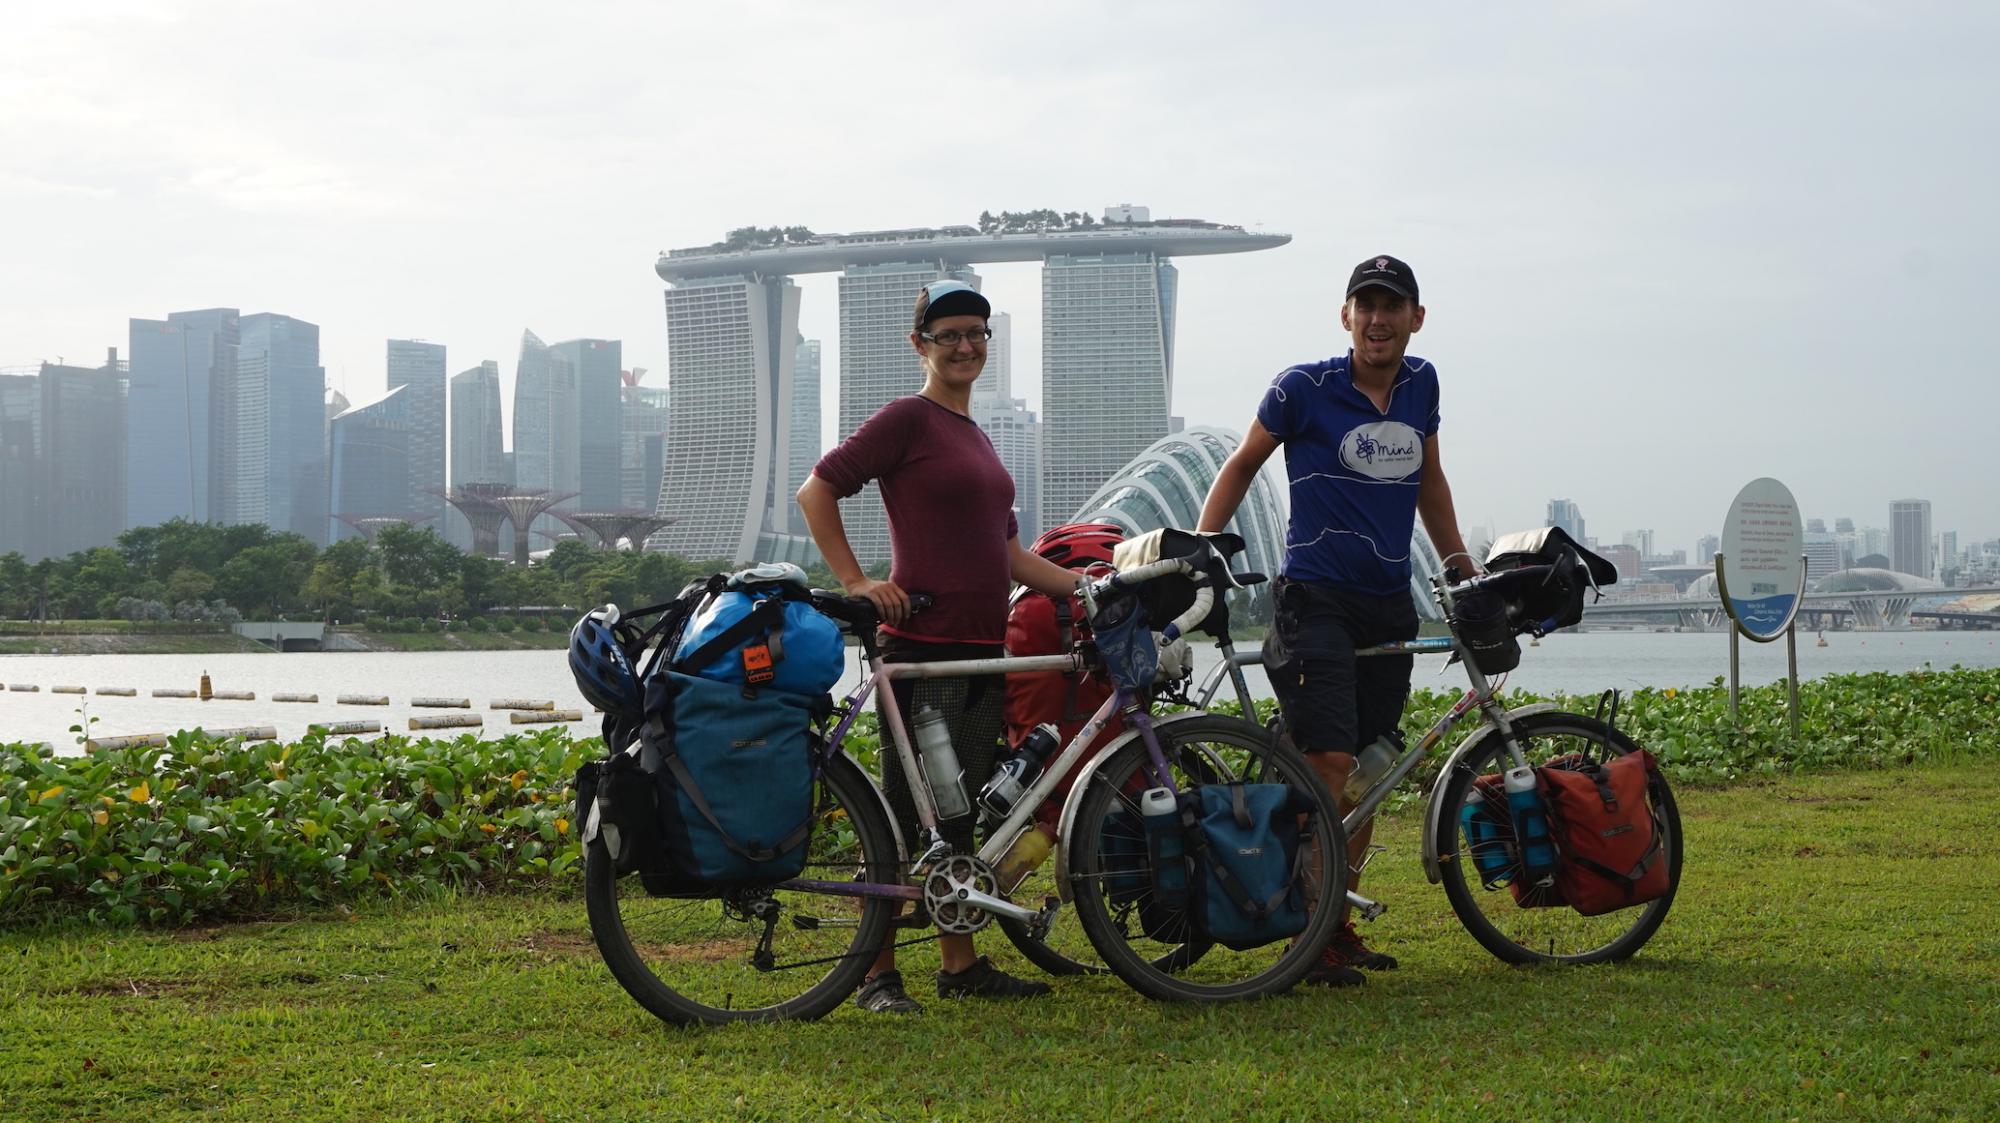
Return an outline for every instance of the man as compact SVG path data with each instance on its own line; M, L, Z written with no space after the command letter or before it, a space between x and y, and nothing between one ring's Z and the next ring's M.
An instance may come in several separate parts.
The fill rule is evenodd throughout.
M1240 447L1224 464L1205 501L1197 529L1208 532L1224 529L1265 461L1282 443L1290 486L1291 509L1283 576L1273 585L1278 614L1265 644L1265 663L1291 737L1345 810L1351 805L1342 793L1359 749L1398 729L1414 662L1410 656L1355 657L1358 648L1416 637L1417 614L1410 590L1413 519L1420 512L1432 542L1446 563L1467 562L1438 448L1439 388L1434 366L1405 352L1426 317L1411 267L1393 257L1377 256L1354 268L1339 316L1352 341L1347 355L1288 368L1272 381ZM1363 945L1342 901L1342 924L1306 982L1336 986L1364 983L1360 969L1391 970L1397 961ZM1366 826L1350 840L1350 865L1365 855L1373 830Z

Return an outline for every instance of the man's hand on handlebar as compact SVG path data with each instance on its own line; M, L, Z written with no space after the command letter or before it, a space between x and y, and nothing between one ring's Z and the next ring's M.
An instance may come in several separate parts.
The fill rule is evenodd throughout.
M911 607L909 595L892 581L864 578L846 587L848 595L865 599L873 604L883 623L893 626L902 624L910 616Z

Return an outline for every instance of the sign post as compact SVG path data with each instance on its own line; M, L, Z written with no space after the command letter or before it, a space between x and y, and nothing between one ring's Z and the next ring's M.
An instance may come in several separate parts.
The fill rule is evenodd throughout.
M1731 617L1729 705L1732 721L1737 717L1740 683L1739 636L1761 643L1786 637L1791 735L1797 739L1799 716L1795 618L1803 598L1807 572L1798 507L1790 491L1778 480L1766 477L1751 481L1735 496L1725 521L1721 551L1715 557L1717 586L1726 612Z

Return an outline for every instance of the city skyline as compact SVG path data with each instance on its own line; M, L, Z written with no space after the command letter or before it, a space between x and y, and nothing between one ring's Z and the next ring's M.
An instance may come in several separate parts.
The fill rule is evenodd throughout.
M802 9L771 25L745 10L603 4L562 16L574 34L550 39L545 11L439 4L371 9L400 30L355 46L355 9L208 7L177 3L28 6L10 25L0 205L18 216L0 286L0 367L95 363L133 315L227 305L282 310L325 326L321 357L330 385L360 402L380 387L383 339L445 341L460 368L498 359L508 400L521 325L561 338L623 338L627 367L668 367L649 255L752 222L845 231L970 221L984 209L1150 202L1157 216L1224 215L1293 234L1284 250L1207 262L1181 276L1172 413L1241 431L1272 374L1343 346L1334 305L1353 262L1390 251L1415 266L1430 315L1413 348L1441 371L1444 451L1463 522L1520 528L1540 522L1546 496L1567 495L1600 518L1643 497L1660 538L1682 543L1709 531L1745 479L1784 479L1805 507L1874 512L1903 495L1929 496L1935 523L1984 541L2000 532L1983 473L1964 469L2000 407L1981 332L2000 220L1983 198L1997 154L1964 138L2000 133L2000 84L1989 67L2000 15L1989 9L1786 4L1359 10L1264 3L1199 13L1172 7L1118 29L1122 50L1106 53L1101 35L1048 36L1075 11L1050 5L982 31L977 52L910 52L907 25L884 10ZM1027 342L1043 332L1037 268L982 268L986 291ZM977 160L946 161L911 108L913 88L977 110L960 134ZM1324 68L1327 43L1375 43L1425 60L1383 75ZM798 332L838 348L832 277L807 280ZM1019 346L1012 395L1046 411L1038 347ZM658 46L752 42L760 81L745 86L739 50L684 49L663 74Z

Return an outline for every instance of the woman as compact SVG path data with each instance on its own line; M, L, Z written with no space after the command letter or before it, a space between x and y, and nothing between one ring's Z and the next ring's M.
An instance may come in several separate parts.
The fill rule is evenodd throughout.
M990 304L976 289L943 279L927 286L917 299L910 341L920 356L926 381L919 393L891 401L820 461L796 497L818 549L849 595L869 599L884 621L878 637L886 662L925 662L998 657L1002 654L1009 588L1015 581L1053 596L1074 592L1078 575L1022 549L1013 512L1014 486L990 441L970 417L971 390L986 362ZM892 688L906 724L920 708L935 708L947 721L969 794L989 778L1002 728L1003 677L978 676L960 679L900 680ZM1049 992L1048 984L1011 977L974 952L970 935L942 935L939 996L1030 997ZM872 580L861 571L846 535L837 503L878 480L888 519L893 561L889 580ZM857 1005L872 1012L911 1013L922 1007L905 992L892 947L885 946L856 997ZM914 805L897 753L884 752L884 791L908 841L921 837ZM973 852L972 815L941 824L944 836L963 853ZM930 594L934 603L919 618L911 618L907 589Z

